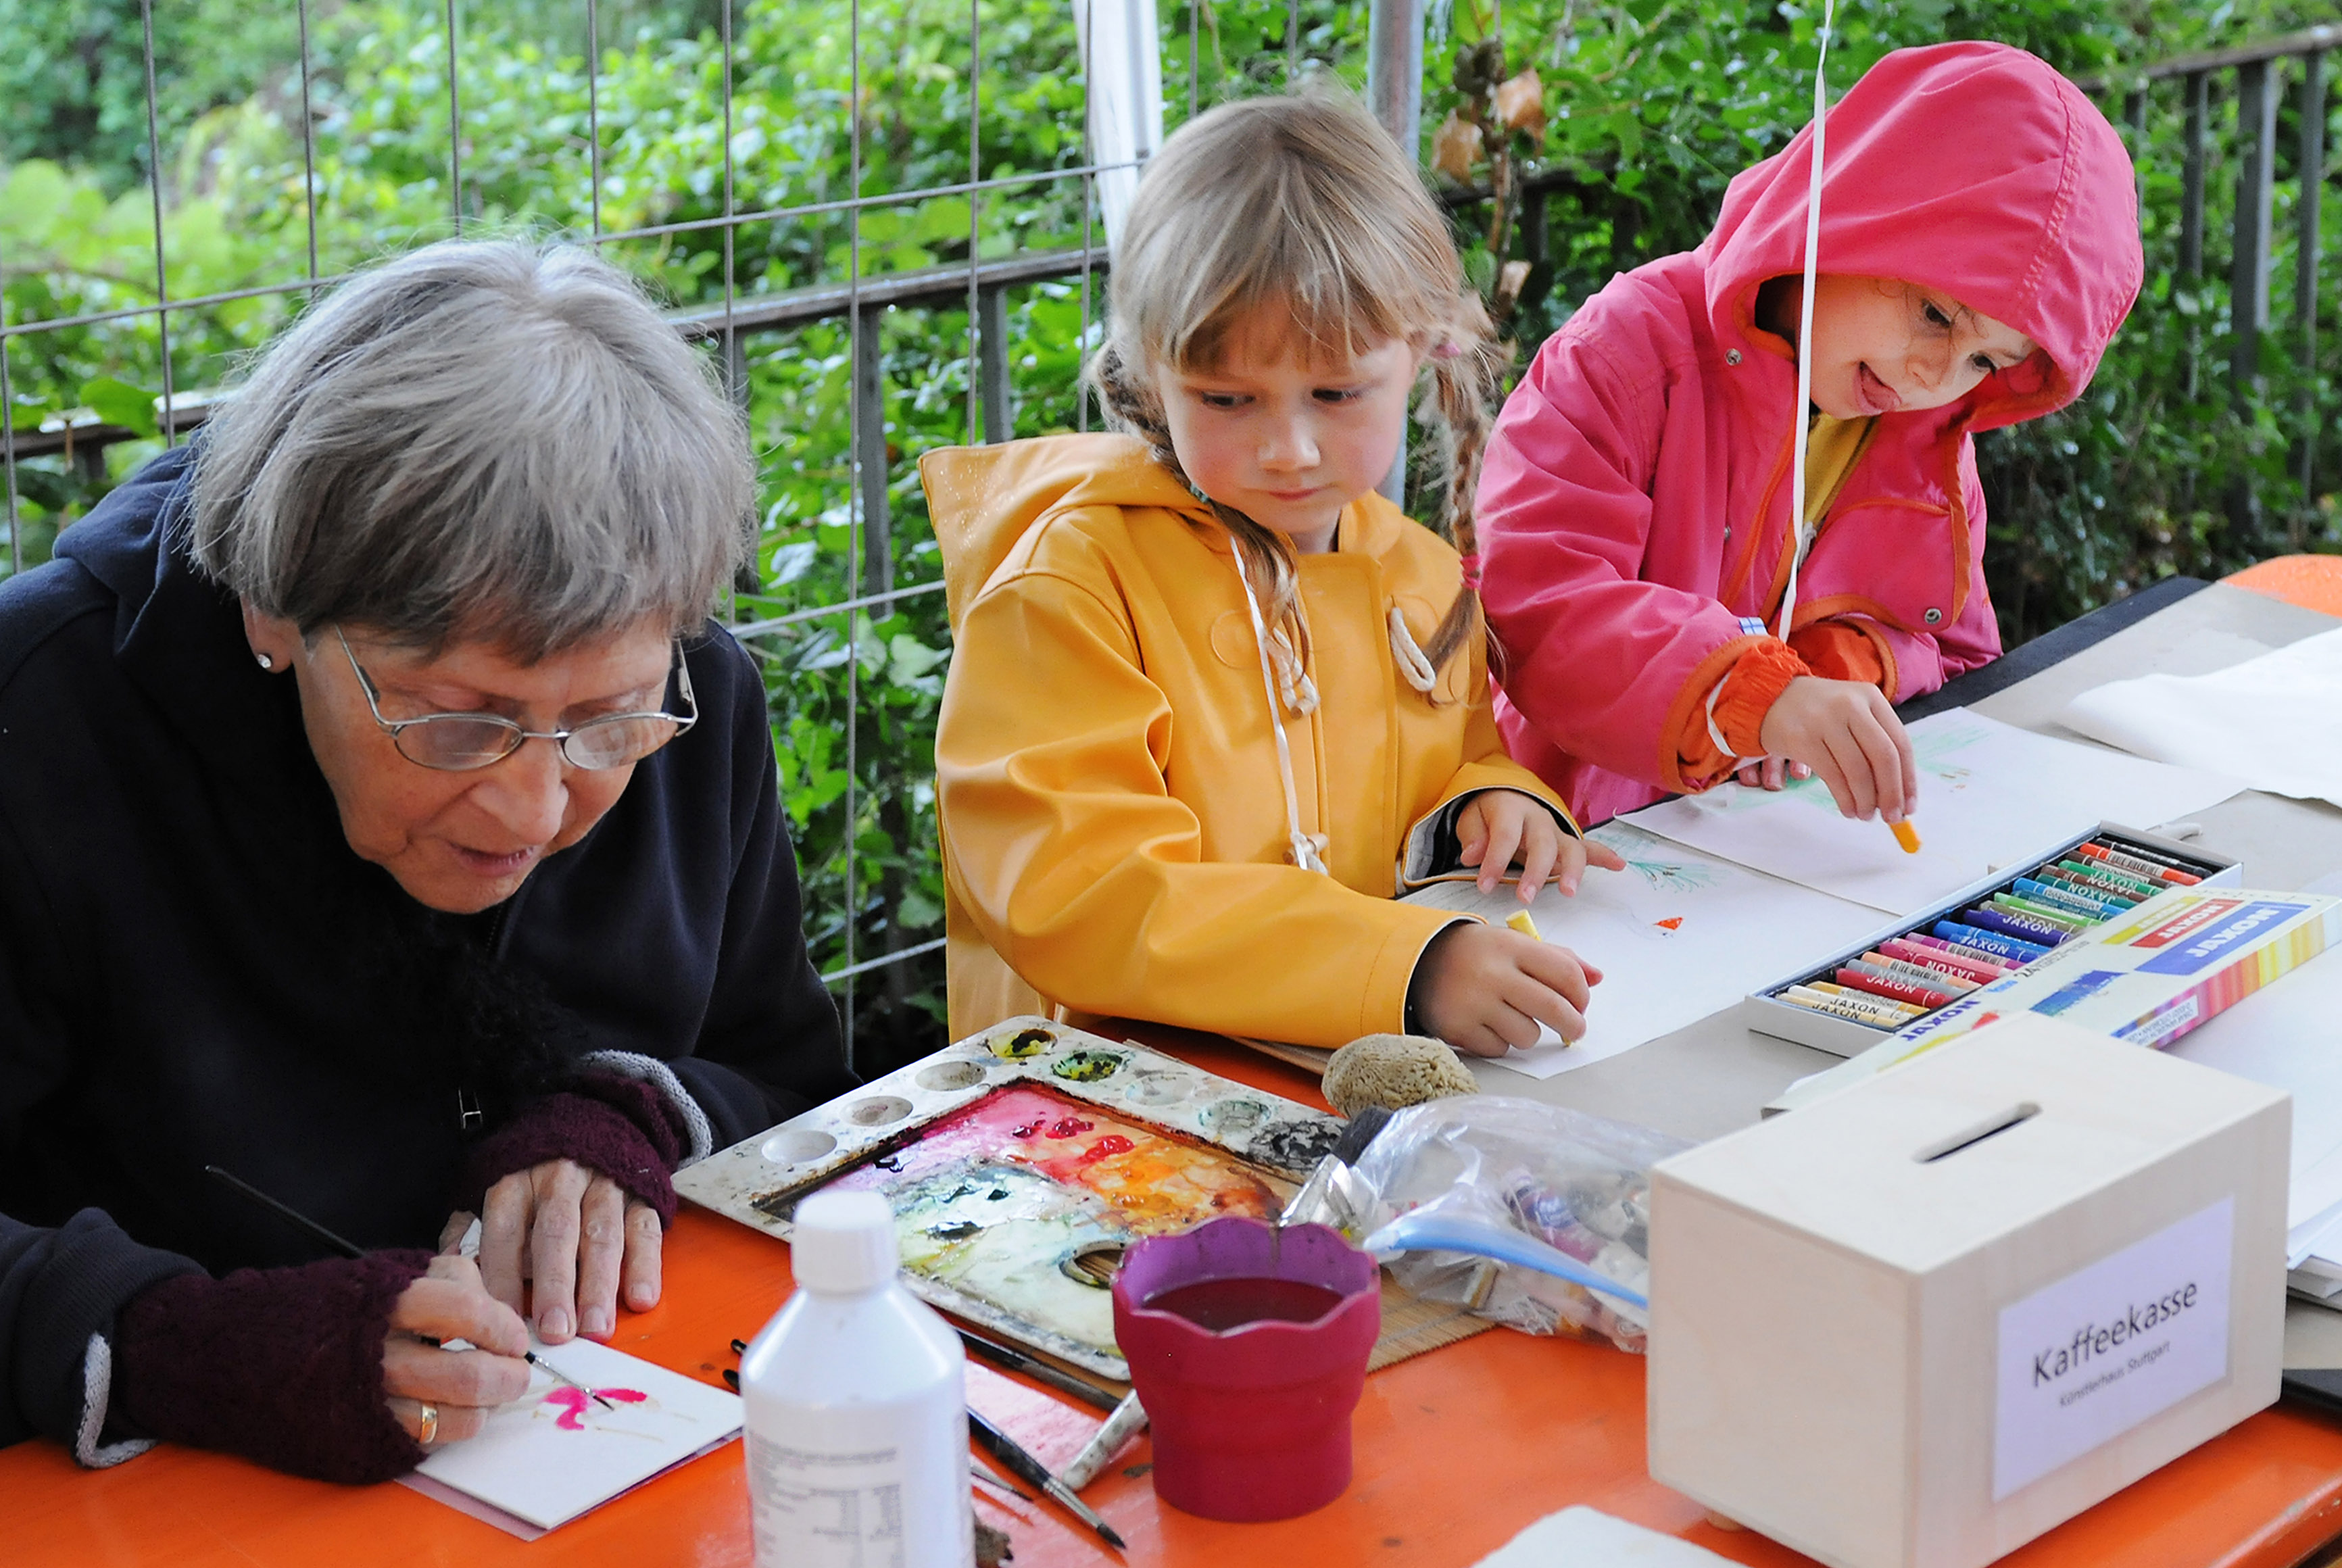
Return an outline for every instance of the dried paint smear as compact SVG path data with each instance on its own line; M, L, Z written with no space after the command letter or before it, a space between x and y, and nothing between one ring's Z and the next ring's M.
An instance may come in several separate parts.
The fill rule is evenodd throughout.
M911 1142L836 1179L830 1190L879 1190L896 1211L905 1267L987 1302L1016 1318L1108 1354L1114 1350L1110 1293L1099 1273L1080 1266L1083 1257L1114 1252L1140 1237L1172 1233L1222 1214L1273 1216L1288 1195L1283 1184L1230 1154L1040 1088L1006 1087L934 1124Z

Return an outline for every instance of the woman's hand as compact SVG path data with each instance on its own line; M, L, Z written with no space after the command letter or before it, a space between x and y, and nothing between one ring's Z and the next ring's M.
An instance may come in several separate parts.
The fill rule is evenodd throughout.
M523 1306L523 1281L531 1282L535 1332L547 1343L561 1343L577 1334L601 1339L614 1332L620 1289L629 1310L641 1311L656 1305L660 1296L662 1230L658 1213L607 1178L574 1161L557 1158L505 1176L488 1188L483 1205L478 1273L489 1294L517 1313ZM450 1250L470 1223L472 1215L458 1212L442 1233L442 1250Z
M443 1255L433 1259L426 1274L409 1284L393 1305L383 1351L384 1387L393 1418L420 1443L431 1426L429 1448L475 1436L483 1429L489 1411L523 1395L530 1382L526 1329L516 1313L486 1292L478 1269L467 1259ZM423 1337L469 1342L475 1350L453 1353L424 1343ZM425 1405L436 1413L426 1423Z
M1807 766L1825 782L1843 815L1867 820L1876 813L1890 823L1903 820L1916 805L1917 788L1916 758L1907 732L1878 688L1867 683L1802 676L1793 679L1765 714L1758 736L1768 755Z
M1606 846L1563 833L1550 810L1534 797L1514 789L1486 789L1472 796L1456 814L1456 825L1462 864L1480 870L1476 883L1482 894L1494 892L1508 867L1519 864L1518 897L1523 905L1531 903L1549 875L1565 895L1575 895L1587 863L1611 870L1624 869L1625 861Z
M1541 1021L1568 1042L1583 1037L1591 986L1600 982L1601 973L1569 951L1497 926L1462 921L1436 934L1420 959L1412 986L1416 1015L1428 1032L1453 1046L1476 1055L1500 1056L1512 1047L1535 1044Z

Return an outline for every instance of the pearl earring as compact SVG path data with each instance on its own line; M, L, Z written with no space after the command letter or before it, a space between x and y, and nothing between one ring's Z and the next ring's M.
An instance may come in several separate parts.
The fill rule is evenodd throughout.
M271 655L265 653L260 653L255 655L259 667L265 671L271 671L274 667L274 661Z

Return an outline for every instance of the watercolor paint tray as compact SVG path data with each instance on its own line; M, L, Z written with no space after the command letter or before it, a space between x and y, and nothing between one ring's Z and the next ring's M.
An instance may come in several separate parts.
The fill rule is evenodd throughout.
M2193 845L2115 823L2103 822L2088 832L2069 835L1967 886L1916 916L1899 917L1855 944L1750 994L1738 1009L1741 1022L1756 1032L1800 1044L1842 1057L1854 1057L1934 1014L1917 1013L1887 1026L1815 1012L1780 998L1789 987L1830 980L1843 965L1860 960L1887 942L1931 932L1937 923L2013 887L2017 879L2057 862L2093 840L2132 846L2180 864L2206 885L2238 885L2243 878L2241 863Z
M1274 1217L1340 1135L1339 1119L1192 1067L1168 1055L1032 1016L1009 1020L686 1168L674 1182L679 1194L742 1223L786 1239L796 1202L822 1187L880 1190L896 1210L908 1289L966 1321L1108 1378L1127 1380L1128 1367L1113 1344L1108 1279L1124 1245L1229 1213Z

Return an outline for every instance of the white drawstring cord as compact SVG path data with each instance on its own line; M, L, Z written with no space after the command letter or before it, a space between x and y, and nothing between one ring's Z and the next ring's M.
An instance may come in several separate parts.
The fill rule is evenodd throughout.
M1799 333L1791 479L1792 557L1780 613L1777 636L1786 643L1792 629L1799 571L1807 545L1806 510L1807 416L1810 396L1812 336L1824 165L1824 125L1826 107L1826 63L1834 15L1834 0L1826 0L1814 81L1814 107Z
M1302 831L1289 745L1272 664L1271 642L1245 567L1243 551L1231 539L1232 554L1261 657L1261 669L1277 756L1289 833L1288 859L1302 869L1330 874L1320 852L1320 844ZM1314 686L1309 694L1314 707Z
M1388 610L1389 637L1397 668L1401 675L1411 687L1428 698L1432 696L1438 674L1413 637L1398 607L1395 604Z

